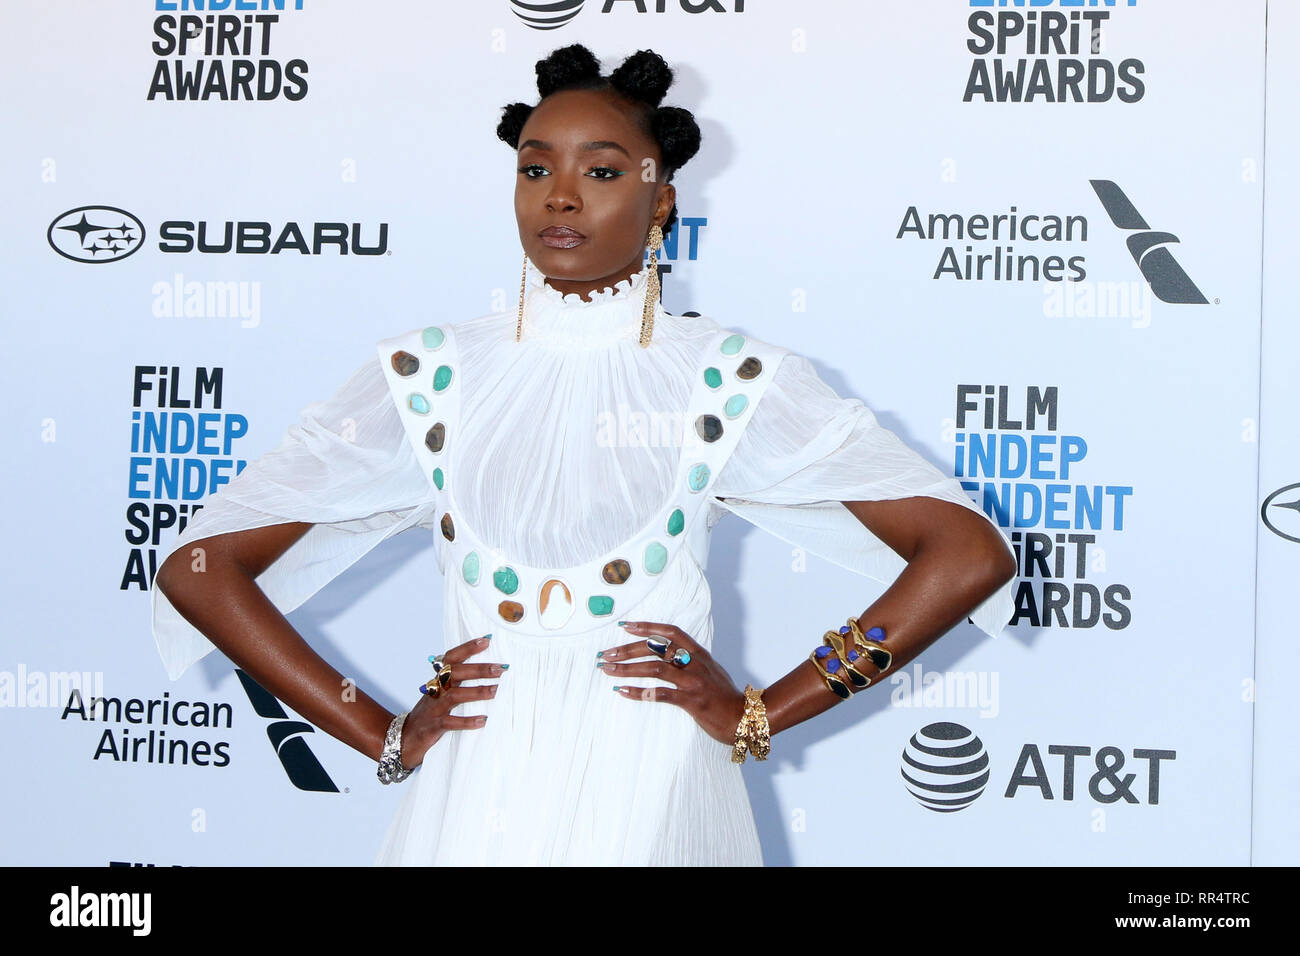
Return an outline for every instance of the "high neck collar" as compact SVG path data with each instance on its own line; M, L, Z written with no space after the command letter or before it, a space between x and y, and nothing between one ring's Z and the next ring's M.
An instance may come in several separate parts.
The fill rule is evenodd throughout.
M590 301L584 301L577 293L563 293L549 285L540 271L528 260L526 271L522 342L572 349L602 347L622 343L639 344L649 266L648 260L639 271L611 286L592 292ZM655 302L656 320L664 314L661 302Z

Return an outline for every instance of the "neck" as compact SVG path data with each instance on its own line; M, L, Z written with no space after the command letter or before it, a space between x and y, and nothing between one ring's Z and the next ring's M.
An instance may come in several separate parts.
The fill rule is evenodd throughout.
M619 282L628 280L645 268L642 258L639 254L632 262L610 274L598 279L566 279L547 276L545 280L546 284L564 294L576 294L585 302L591 302L592 293L603 291L606 287L614 287Z

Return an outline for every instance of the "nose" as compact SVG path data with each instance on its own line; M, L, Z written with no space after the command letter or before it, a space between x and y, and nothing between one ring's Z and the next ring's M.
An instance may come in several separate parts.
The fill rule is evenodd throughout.
M551 188L546 198L546 207L549 213L564 212L575 212L582 210L582 201L578 191L572 182L568 178L557 175L551 175Z

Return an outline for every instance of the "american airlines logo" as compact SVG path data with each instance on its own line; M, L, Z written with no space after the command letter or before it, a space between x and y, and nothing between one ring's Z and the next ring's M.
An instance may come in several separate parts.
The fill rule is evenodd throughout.
M1171 304L1207 304L1207 300L1175 259L1169 245L1180 242L1177 236L1169 232L1153 231L1125 194L1114 182L1107 180L1089 180L1109 217L1116 227L1131 233L1126 240L1127 247L1155 296L1162 301Z
M340 792L310 749L303 735L315 732L314 728L305 722L290 720L279 701L242 670L236 668L236 673L258 715L273 720L267 727L268 737L291 782L301 790L320 792Z

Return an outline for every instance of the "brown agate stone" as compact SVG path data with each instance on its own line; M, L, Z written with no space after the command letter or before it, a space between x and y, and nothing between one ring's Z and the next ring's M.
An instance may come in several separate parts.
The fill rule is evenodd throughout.
M736 372L737 377L743 380L751 380L757 377L762 371L762 365L760 360L756 357L750 356L743 360Z
M425 440L426 447L432 452L437 453L441 451L444 445L445 439L445 423L438 422L428 430Z
M450 513L444 513L440 523L443 536L449 541L453 541L455 534L454 524Z
M630 577L631 569L629 562L623 559L614 559L607 563L602 570L602 577L607 583L614 584L624 583Z
M515 623L522 619L524 612L523 606L518 602L506 600L499 603L498 610L502 618L508 622Z
M414 374L419 371L420 363L417 357L403 350L399 350L393 354L391 361L393 368L398 375L406 377Z

